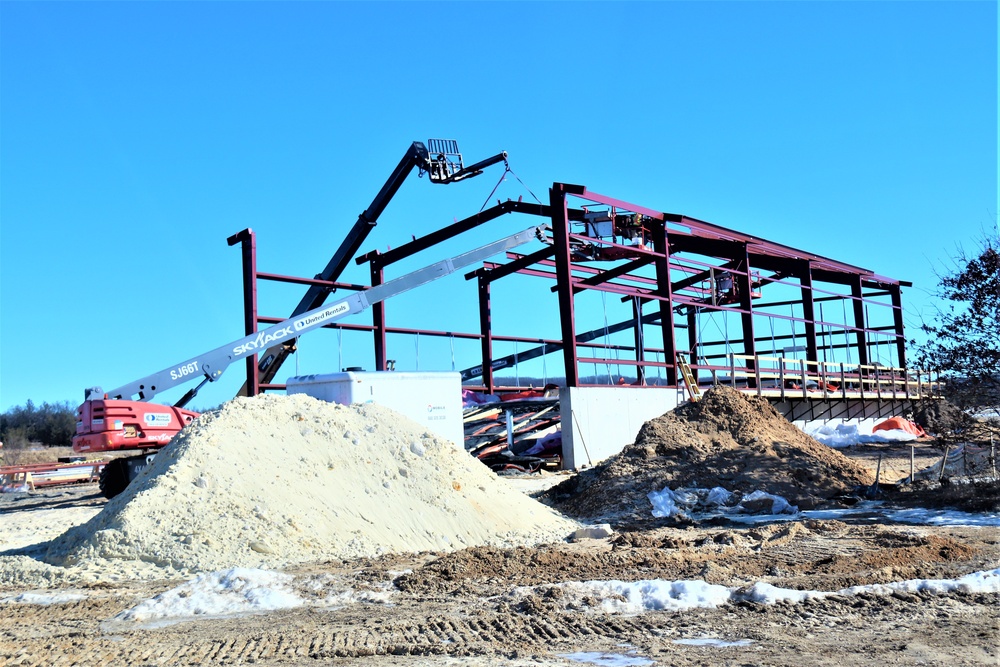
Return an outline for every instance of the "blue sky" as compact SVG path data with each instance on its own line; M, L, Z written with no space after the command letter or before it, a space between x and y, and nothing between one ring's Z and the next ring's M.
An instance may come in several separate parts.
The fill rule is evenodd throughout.
M0 411L26 401L80 401L86 386L116 387L242 335L240 252L226 246L226 237L248 226L257 233L259 271L311 276L320 270L413 140L456 138L469 161L508 150L511 168L543 201L553 181L569 182L650 208L684 214L865 267L915 284L903 294L910 332L935 306L929 294L956 248L997 229L997 4L992 2L608 3L2 3L0 15ZM478 210L503 171L496 167L477 179L442 187L410 176L362 250L395 246ZM390 324L475 331L474 291L460 280L389 302ZM298 361L303 374L371 363L369 339L325 332L303 341ZM555 336L559 329L542 315L532 333L521 330L526 294L515 284L497 297L498 333ZM422 370L452 366L449 341L407 341L389 353ZM532 220L507 216L465 240L399 269L407 270L529 226ZM285 316L301 296L300 288L266 285L261 292L262 313ZM211 406L230 398L242 380L235 366L194 403ZM509 177L495 197L531 196ZM459 368L475 349L456 351ZM364 280L360 267L344 279Z

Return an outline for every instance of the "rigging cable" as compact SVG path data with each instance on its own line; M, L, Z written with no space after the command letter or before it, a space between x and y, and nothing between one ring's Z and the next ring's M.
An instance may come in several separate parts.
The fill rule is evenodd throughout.
M844 326L845 346L848 365L852 365L851 350L850 335L848 330L849 326L847 321L846 304L846 300L842 300L842 307L844 322Z
M505 169L499 180L485 200L480 210L482 212L501 184L506 178L506 176L509 172L535 200L540 206L542 203L529 187L522 181L510 167L508 160L504 159Z

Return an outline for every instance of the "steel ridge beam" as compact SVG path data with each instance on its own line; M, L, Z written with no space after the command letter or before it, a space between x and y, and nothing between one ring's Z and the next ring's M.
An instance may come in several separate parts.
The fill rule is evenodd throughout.
M637 213L659 220L664 221L667 214L606 196L589 190L584 186L561 183L557 183L553 186L561 186L564 192L568 195L574 196L594 202Z
M385 252L374 250L356 258L356 264L372 261L384 268L389 265L497 218L508 213L518 213L546 217L550 217L549 206L514 200L507 200L466 218ZM584 220L584 211L572 208L569 212L570 221L580 221Z
M494 219L513 210L512 202L507 202L498 206L494 206L424 236L385 252L374 250L357 257L355 261L359 265L369 261L382 268L442 242Z

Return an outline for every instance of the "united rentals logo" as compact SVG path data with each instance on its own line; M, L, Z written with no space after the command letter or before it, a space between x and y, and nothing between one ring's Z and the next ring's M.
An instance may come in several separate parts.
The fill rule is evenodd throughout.
M298 331L308 328L326 321L345 313L349 312L351 306L346 302L342 302L324 310L294 322L294 328Z

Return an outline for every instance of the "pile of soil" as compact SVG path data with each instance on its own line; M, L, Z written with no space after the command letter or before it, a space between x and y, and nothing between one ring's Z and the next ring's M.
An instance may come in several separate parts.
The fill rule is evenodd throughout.
M969 422L969 418L956 406L944 399L935 398L919 400L914 406L912 418L914 422L923 428L928 434L939 434L948 433L960 430Z
M42 560L55 566L72 567L94 576L115 570L119 576L144 577L150 564L166 570L187 573L237 567L278 567L320 559L372 557L385 553L412 553L429 550L446 551L479 545L516 546L563 540L579 525L516 490L456 446L435 436L414 421L377 404L341 406L304 396L262 396L234 399L218 410L203 414L158 454L150 467L97 515L46 544ZM0 583L5 571L0 557Z
M783 497L801 509L812 509L874 482L869 470L827 446L822 445L791 424L764 399L746 395L734 389L720 386L708 390L700 401L686 404L643 425L634 443L615 456L549 490L545 499L565 514L590 521L607 521L622 526L652 521L648 492L664 489L721 487L744 495L759 489Z

